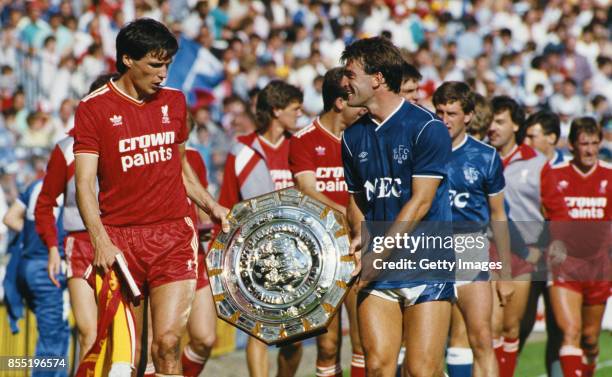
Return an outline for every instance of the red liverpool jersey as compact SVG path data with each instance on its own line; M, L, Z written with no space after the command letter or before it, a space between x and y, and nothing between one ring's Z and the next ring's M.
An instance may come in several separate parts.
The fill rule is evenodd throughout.
M305 172L311 172L315 174L316 180L316 189L341 206L347 207L349 198L347 188L344 178L344 173L341 152L341 140L320 125L319 119L315 119L312 124L295 134L291 139L289 160L292 173L296 176Z
M146 101L138 101L124 93L112 81L81 100L77 110L75 120L75 137L74 154L89 153L98 155L99 202L103 224L117 226L155 224L189 216L191 212L182 178L182 171L178 145L184 142L187 137L185 98L180 91L163 88Z
M272 144L262 136L258 136L261 145L265 156L266 163L275 186L275 190L277 190L293 186L293 181L291 172L289 168L289 147L290 139L283 137L274 145Z
M551 229L554 239L561 239L568 243L568 253L584 257L607 251L610 241L610 233L609 222L612 218L612 211L608 205L612 198L612 191L610 185L612 178L612 165L599 161L589 172L583 173L574 165L569 162L562 163L547 170L542 176L542 202L547 220L553 221Z

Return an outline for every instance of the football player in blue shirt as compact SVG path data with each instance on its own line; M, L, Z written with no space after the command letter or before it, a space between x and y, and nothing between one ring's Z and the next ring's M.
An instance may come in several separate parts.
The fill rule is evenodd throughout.
M510 272L510 248L506 214L504 207L504 179L501 160L494 148L466 134L467 125L471 120L474 113L474 96L468 85L462 82L452 81L443 83L433 94L433 102L437 115L441 118L448 129L452 142L452 153L448 168L454 235L457 241L454 245L460 245L459 238L484 240L484 247L456 248L457 258L479 262L489 263L489 253L486 232L490 219L495 242L501 255L502 265L506 265L508 270L502 270L502 276L495 286L502 305L512 296L512 284ZM474 269L457 271L458 309L453 311L450 342L447 357L448 370L451 377L488 376L498 376L497 363L492 345L492 329L491 321L493 300L488 271L484 272ZM461 315L465 321L468 341L456 337L458 327L462 326ZM472 347L474 359L473 375L469 369Z
M20 232L22 236L21 255L21 260L17 268L17 286L26 304L35 315L38 333L38 337L34 356L42 358L62 358L67 361L70 332L65 309L64 294L66 287L66 277L64 273L55 276L61 287L57 287L50 279L47 272L48 256L48 249L36 232L34 213L36 202L42 186L42 180L38 180L30 184L9 209L3 219L4 223L15 232ZM63 364L58 368L51 371L39 369L32 372L32 376L64 377L68 375L67 366ZM64 235L61 216L61 211L56 214L60 246ZM63 247L59 252L63 255Z
M387 38L375 37L356 41L348 46L341 56L348 76L349 106L366 106L368 113L344 131L342 143L342 156L350 199L347 213L351 230L351 251L359 262L354 274L366 275L376 268L368 258L361 259L361 221L365 219L370 226L375 221L393 222L386 235L409 235L425 221L450 224L451 218L446 165L449 161L451 150L450 138L444 124L429 111L405 101L399 94L402 81L403 60L398 49ZM358 308L359 327L365 354L367 376L395 376L397 355L404 340L406 348L404 374L412 376L433 376L442 374L443 357L450 320L451 302L456 298L453 279L432 279L431 275L415 280L411 278L409 270L401 270L398 278L387 280L372 279L359 293ZM423 259L439 257L430 250L420 250L415 254ZM400 248L390 248L385 255L403 255ZM442 258L455 258L451 251L449 257L444 250L434 250Z

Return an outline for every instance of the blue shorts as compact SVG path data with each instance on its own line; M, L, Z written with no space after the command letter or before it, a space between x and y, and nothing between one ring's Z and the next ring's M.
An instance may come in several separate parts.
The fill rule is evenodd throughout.
M374 295L390 301L399 302L404 308L426 302L437 301L447 301L454 302L457 296L454 283L448 282L443 283L427 283L410 287L384 289L366 288L361 290L360 294Z

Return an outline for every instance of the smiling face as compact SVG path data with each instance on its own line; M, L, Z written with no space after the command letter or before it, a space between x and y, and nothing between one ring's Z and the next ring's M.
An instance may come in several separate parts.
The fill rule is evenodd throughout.
M351 60L345 65L346 77L348 78L347 87L349 95L347 103L352 107L366 106L370 101L374 95L374 88L378 85L377 78L373 75L369 75L364 71L361 63L353 60Z
M470 121L472 117L472 113L466 114L463 110L459 101L454 101L436 106L436 114L442 119L448 130L451 138L453 141L460 139L462 140L465 134L466 126Z
M157 92L161 87L162 82L166 79L169 66L173 58L166 57L157 53L148 53L142 58L138 60L133 59L124 54L123 60L124 64L129 68L126 73L130 78L136 90L141 98L150 96Z

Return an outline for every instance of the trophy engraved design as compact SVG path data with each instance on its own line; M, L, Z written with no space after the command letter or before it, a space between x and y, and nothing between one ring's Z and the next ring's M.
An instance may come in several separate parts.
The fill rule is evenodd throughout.
M228 216L231 227L229 233L220 233L211 246L207 258L207 269L218 316L224 320L268 344L281 344L295 341L324 332L331 319L340 306L351 285L351 273L355 266L353 257L348 255L349 245L348 227L342 214L293 188L287 188L241 202L235 205Z

